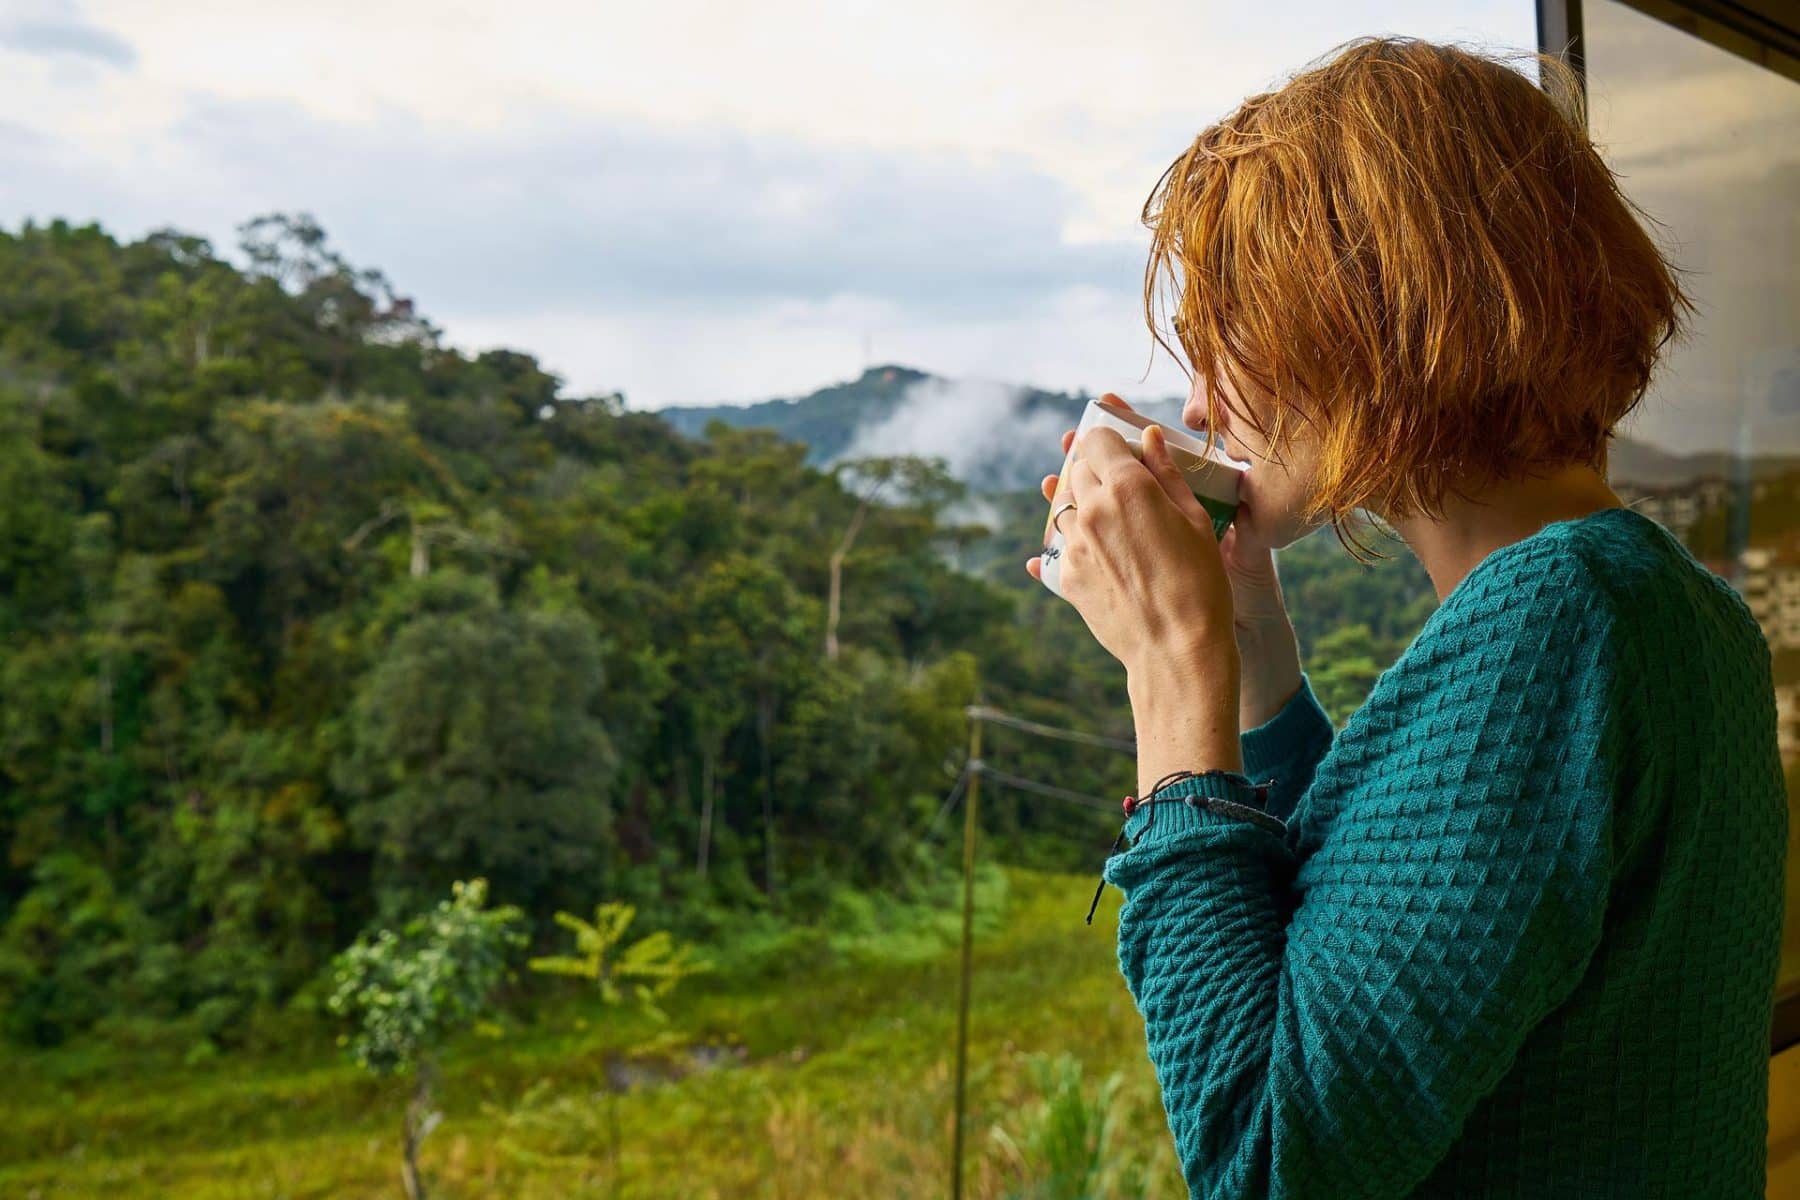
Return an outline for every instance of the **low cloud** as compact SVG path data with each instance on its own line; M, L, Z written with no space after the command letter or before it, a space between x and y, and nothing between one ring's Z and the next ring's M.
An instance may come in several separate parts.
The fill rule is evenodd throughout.
M0 18L0 46L29 55L88 59L128 71L136 66L138 55L132 44L124 38L87 21L74 3L55 0L21 0L5 18Z
M930 378L909 386L889 413L863 425L838 459L905 454L942 459L949 473L982 493L1036 488L1045 474L1060 472L1064 456L1060 445L1062 433L1077 426L1082 406L1073 398L1062 404L1032 396L1028 389L1000 382L975 379ZM1127 397L1133 408L1157 420L1179 426L1182 397L1167 395L1151 398L1139 395Z
M912 385L894 410L880 421L862 427L841 458L905 454L943 459L949 472L978 490L1007 490L1060 468L1060 436L1074 424L1067 413L1044 407L1026 411L1024 389L997 382L931 379Z

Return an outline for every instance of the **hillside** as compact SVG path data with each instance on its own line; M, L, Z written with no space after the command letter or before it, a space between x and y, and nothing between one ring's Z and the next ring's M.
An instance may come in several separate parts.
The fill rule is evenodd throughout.
M61 222L0 233L0 836L0 1036L24 1043L163 1038L220 1052L316 1017L322 966L362 929L397 921L477 876L550 938L552 914L615 898L641 904L651 925L705 939L732 912L811 921L845 892L906 896L939 874L916 837L959 775L968 703L987 702L1054 724L1114 732L1130 724L1118 667L1043 589L969 578L944 560L963 532L944 515L963 489L925 465L859 518L859 497L805 462L805 448L760 431L722 428L695 440L610 398L569 398L527 353L460 353L376 272L349 265L307 219L271 217L244 226L242 268L200 239L166 230L134 242ZM996 798L987 811L992 850L1018 862L1084 866L1110 833L1103 813ZM1014 769L1095 795L1117 794L1130 764L1053 745L1012 750ZM836 654L825 642L831 556L854 521L860 532L843 572Z

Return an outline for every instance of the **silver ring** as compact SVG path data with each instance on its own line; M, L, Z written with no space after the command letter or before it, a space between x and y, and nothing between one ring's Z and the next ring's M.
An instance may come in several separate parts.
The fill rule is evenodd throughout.
M1076 503L1071 500L1066 502L1055 510L1051 517L1051 526L1059 533L1064 533L1060 529L1058 522L1062 514L1076 509Z

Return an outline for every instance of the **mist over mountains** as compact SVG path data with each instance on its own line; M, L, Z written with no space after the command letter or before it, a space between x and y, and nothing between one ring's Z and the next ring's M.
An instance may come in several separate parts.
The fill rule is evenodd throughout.
M843 458L906 454L942 458L951 474L978 492L1034 490L1043 475L1060 469L1060 433L1075 425L1093 394L1056 392L986 380L954 380L899 365L873 366L855 380L822 388L803 397L774 399L753 404L661 409L655 414L686 436L700 437L712 419L734 426L766 428L808 447L807 463L822 467ZM1181 397L1144 398L1119 392L1133 407L1159 420L1179 424Z

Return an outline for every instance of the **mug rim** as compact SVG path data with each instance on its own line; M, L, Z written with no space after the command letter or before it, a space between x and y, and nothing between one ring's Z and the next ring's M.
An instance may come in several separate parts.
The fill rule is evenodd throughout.
M1155 420L1133 410L1120 407L1103 399L1096 399L1091 402L1112 417L1123 421L1142 431L1154 425L1162 428L1171 451L1184 451L1190 455L1205 462L1223 465L1238 471L1246 470L1249 466L1231 458L1222 448L1202 442L1190 432Z

